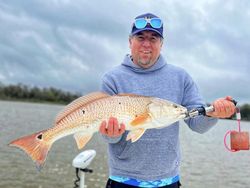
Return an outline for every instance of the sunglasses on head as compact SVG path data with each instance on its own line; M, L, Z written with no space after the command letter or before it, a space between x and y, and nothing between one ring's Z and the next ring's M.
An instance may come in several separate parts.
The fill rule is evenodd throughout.
M162 27L162 22L160 18L137 18L139 19L135 19L134 26L138 29L142 29L146 27L148 23L149 23L152 28L158 29Z

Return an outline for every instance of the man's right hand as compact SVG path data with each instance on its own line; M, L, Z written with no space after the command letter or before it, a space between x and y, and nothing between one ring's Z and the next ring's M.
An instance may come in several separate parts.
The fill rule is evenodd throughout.
M110 116L110 120L109 118L108 125L106 121L103 121L101 124L99 129L100 133L109 137L118 137L124 133L125 131L125 126L122 122L120 125L121 126L119 126L117 118L111 117Z

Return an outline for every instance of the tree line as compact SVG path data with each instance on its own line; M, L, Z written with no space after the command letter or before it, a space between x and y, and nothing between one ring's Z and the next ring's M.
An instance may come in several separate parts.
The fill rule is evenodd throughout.
M81 96L80 94L68 92L58 89L51 87L48 88L30 87L26 85L22 84L12 85L8 85L6 86L0 83L0 99L3 100L20 100L24 101L41 102L47 102L54 103L67 104L71 102L75 99ZM241 106L240 105L241 116L242 120L250 120L250 104L245 104Z
M2 84L0 84L0 99L3 100L19 100L23 101L40 102L47 102L52 103L67 104L77 98L81 96L80 94L68 92L58 89L51 87L48 88L30 87L26 85L20 83L16 85L8 85L6 86Z
M245 104L241 106L240 107L241 116L242 120L246 120L250 121L250 104Z

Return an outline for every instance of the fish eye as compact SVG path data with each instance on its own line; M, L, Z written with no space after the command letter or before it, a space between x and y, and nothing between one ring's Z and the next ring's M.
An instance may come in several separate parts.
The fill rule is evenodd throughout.
M179 107L175 104L173 104L174 109L175 108L177 108Z
M37 136L37 139L42 140L43 136L44 135L40 134Z

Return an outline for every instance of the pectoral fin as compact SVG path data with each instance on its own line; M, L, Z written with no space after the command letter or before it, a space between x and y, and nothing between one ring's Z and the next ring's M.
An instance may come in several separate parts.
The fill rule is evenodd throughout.
M135 142L144 134L145 130L146 129L135 129L137 130L130 131L129 134L128 134L126 139L127 141L131 139L131 142Z
M139 115L129 124L132 126L136 126L140 125L144 123L149 119L151 118L150 114L148 113L144 113Z
M92 137L92 133L91 135L87 135L82 133L76 133L75 135L74 133L74 137L76 141L78 148L78 149L82 149L88 142Z

